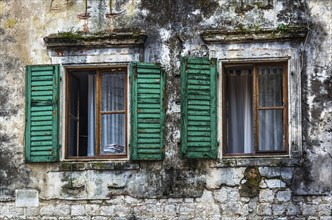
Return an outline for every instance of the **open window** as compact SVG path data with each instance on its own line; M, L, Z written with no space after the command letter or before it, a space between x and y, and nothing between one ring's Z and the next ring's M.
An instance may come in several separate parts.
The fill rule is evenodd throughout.
M66 106L66 158L102 157L111 158L122 158L127 157L128 148L127 139L127 120L128 116L127 111L127 77L127 68L121 67L116 67L105 69L67 69Z
M223 109L223 146L224 154L229 156L234 155L279 154L285 154L288 152L287 105L287 63L273 63L239 63L225 64L223 67L222 103Z
M40 65L26 66L26 104L25 157L27 162L58 162L61 150L63 159L129 159L129 153L131 160L162 160L164 156L165 84L165 73L159 64L131 62L130 65L103 67L67 67L64 75L65 81L63 94L60 93L60 84L64 81L60 81L60 65ZM59 114L60 104L63 103L64 111ZM59 142L62 135L64 141L61 148ZM59 136L60 126L64 132ZM131 110L129 115L129 105ZM64 120L59 120L60 116ZM61 100L62 96L66 99Z

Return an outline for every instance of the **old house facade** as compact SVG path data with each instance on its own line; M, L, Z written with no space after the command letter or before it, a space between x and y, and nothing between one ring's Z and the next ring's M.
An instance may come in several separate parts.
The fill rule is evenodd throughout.
M332 219L332 39L332 3L328 0L192 0L187 1L107 0L0 0L0 215L0 219L253 219Z

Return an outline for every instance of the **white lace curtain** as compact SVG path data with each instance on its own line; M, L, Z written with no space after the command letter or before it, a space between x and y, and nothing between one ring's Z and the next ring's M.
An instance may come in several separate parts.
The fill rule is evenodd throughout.
M271 151L282 150L283 138L283 128L282 124L283 118L283 109L275 109L273 110L260 110L258 115L259 119L259 150L264 151ZM279 67L260 67L258 72L259 76L259 107L282 107L283 103L282 96L282 74L283 70Z
M125 112L117 113L113 113L116 111L125 111L125 72L119 72L117 73L103 73L101 77L101 111L102 113L100 117L101 121L100 123L101 129L101 154L108 154L125 153ZM96 95L95 87L96 83L95 74L90 74L88 80L88 144L88 156L92 156L95 155L95 138L96 116Z
M229 70L227 74L228 74L228 89L227 93L228 97L228 118L227 122L228 138L228 153L253 153L253 145L254 141L253 136L253 114L252 85L252 78L251 70Z

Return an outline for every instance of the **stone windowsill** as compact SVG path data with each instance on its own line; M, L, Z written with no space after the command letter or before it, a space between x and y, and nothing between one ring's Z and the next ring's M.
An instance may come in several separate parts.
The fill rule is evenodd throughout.
M210 167L215 168L236 167L258 166L271 167L289 167L300 166L302 162L300 158L278 157L255 157L251 158L223 158L216 161L211 164Z
M54 171L75 171L94 170L135 170L139 169L139 163L135 161L61 161L56 167Z

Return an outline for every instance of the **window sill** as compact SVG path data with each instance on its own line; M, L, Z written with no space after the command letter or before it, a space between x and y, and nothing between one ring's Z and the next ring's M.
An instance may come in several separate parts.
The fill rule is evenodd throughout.
M210 167L214 168L233 167L238 167L255 166L259 166L278 167L276 166L292 167L301 165L301 159L299 158L289 158L289 156L283 156L285 157L280 156L276 157L277 156L271 157L264 157L260 156L262 157L250 157L252 158L244 157L225 157L211 164Z
M122 160L114 161L93 161L89 160L91 161L61 161L57 167L56 171L75 171L94 170L135 170L139 169L139 162L133 161L120 161Z

